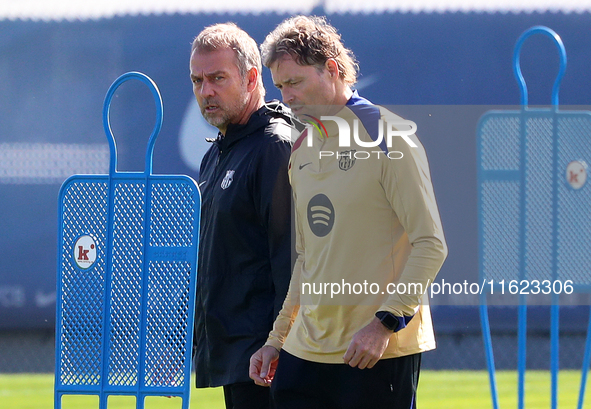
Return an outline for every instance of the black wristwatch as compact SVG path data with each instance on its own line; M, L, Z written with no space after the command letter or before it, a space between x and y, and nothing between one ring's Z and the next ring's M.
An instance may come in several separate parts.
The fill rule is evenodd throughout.
M375 313L375 315L381 322L386 328L394 332L396 332L400 325L400 321L399 320L396 316L391 313L387 311L379 311Z

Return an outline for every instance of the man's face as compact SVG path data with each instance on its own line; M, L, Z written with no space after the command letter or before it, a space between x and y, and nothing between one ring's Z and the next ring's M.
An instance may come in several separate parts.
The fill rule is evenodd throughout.
M228 124L236 122L247 105L248 95L246 79L241 77L237 64L235 52L230 47L208 52L199 52L195 50L191 56L190 65L190 71L194 94L198 102L203 116L207 122L224 132Z
M294 114L298 116L307 115L319 116L330 110L329 106L332 104L335 97L335 87L329 71L326 69L319 70L316 66L303 65L299 65L291 55L285 55L273 63L270 68L274 84L281 91L283 102L290 106Z

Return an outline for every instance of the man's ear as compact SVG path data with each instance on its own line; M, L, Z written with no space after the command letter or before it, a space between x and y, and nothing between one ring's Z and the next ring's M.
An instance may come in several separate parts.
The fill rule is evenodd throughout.
M333 78L338 79L340 73L339 70L337 62L334 59L330 58L326 61L325 66L325 68L329 74L330 77Z
M258 83L258 77L260 74L257 69L256 67L252 67L247 73L246 77L247 81L247 92L251 92L257 87Z

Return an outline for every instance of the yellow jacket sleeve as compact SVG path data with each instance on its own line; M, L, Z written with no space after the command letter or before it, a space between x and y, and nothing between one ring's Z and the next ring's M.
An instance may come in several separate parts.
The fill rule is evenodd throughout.
M413 134L411 138L418 147L412 148L400 137L391 149L402 152L404 156L401 160L383 160L381 179L386 195L404 230L412 247L404 268L397 282L399 290L406 288L406 291L397 292L390 295L378 311L388 311L399 317L414 315L417 311L423 295L438 273L447 255L447 247L433 190L427 158L423 146Z

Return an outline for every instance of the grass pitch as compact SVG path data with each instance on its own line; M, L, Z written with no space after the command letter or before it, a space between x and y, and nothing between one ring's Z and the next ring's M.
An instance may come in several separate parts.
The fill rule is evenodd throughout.
M487 371L421 371L419 386L418 407L422 409L487 409L492 408ZM0 374L0 407L10 409L53 409L53 375L49 374L36 375L30 374L6 375ZM550 375L548 371L528 371L526 375L526 409L546 409L550 407ZM581 375L579 371L561 371L559 378L559 408L576 408ZM517 408L517 373L513 371L497 371L497 383L499 394L499 405L503 408ZM190 409L225 409L221 387L211 389L192 389ZM62 409L98 409L98 398L91 396L65 396L63 402ZM175 398L153 397L146 399L146 409L181 409L181 399ZM131 397L112 397L109 401L108 409L135 409L135 399ZM591 408L590 397L583 408Z

